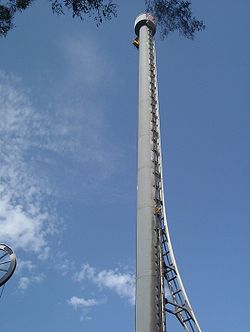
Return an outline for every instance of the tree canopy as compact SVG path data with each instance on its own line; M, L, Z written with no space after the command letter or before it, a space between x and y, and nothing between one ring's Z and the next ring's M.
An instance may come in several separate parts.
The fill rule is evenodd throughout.
M205 27L202 21L195 18L192 13L191 3L187 1L177 0L145 0L145 10L153 15L159 28L162 38L167 37L170 32L177 31L182 35L192 40L196 31L203 30ZM66 11L70 11L72 16L82 19L86 16L92 17L98 26L105 20L109 20L117 16L118 8L117 0L49 0L53 14L65 14ZM0 37L7 36L8 32L14 27L14 19L16 14L25 10L37 0L0 0Z

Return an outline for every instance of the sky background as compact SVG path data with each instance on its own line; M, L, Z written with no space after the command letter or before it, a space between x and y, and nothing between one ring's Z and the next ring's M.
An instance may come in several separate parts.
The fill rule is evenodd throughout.
M0 304L0 331L17 332L98 332L134 332L134 298L136 187L138 52L132 45L134 19L143 9L143 1L120 1L118 18L97 28L91 20L78 21L69 15L61 16L53 15L48 1L36 1L32 7L16 17L16 28L0 41L0 241L12 246L18 256L18 267L13 277L6 285ZM247 113L249 106L249 37L249 1L202 1L194 0L193 5L194 14L205 21L206 30L197 34L194 41L186 40L175 33L163 42L157 35L157 51L165 191L170 231L178 265L190 300L203 331L220 332L250 332L249 311L250 249L249 204L249 117ZM183 331L170 317L171 332Z

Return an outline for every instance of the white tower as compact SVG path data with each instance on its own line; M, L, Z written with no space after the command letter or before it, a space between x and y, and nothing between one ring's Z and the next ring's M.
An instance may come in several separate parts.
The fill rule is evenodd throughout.
M194 332L202 332L195 317L183 286L175 260L168 230L164 202L160 132L160 120L159 116L156 59L154 36L156 29L153 17L148 14L141 14L136 18L135 27L136 38L133 43L139 50L139 105L138 128L138 162L137 195L137 261L136 284L136 332L166 332L166 312L174 314L179 320L185 331ZM168 287L170 296L166 299L165 294L166 287Z

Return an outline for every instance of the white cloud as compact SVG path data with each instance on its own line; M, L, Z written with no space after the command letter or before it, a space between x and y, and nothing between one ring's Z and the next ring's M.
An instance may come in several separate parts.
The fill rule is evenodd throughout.
M32 261L28 260L23 260L19 258L18 261L16 272L16 273L20 274L24 271L26 270L26 271L30 272L35 269L35 265Z
M66 253L61 251L55 254L55 266L58 271L59 269L60 274L64 276L70 273L71 274L75 269L75 262L72 260L68 259Z
M30 215L28 211L24 211L24 207L21 205L16 205L11 204L10 200L7 196L0 198L0 220L1 224L0 231L0 238L7 242L12 244L16 248L21 248L35 252L39 252L46 247L45 234L43 230L44 223L47 216L42 214L38 212L35 216Z
M54 211L44 203L52 193L45 177L38 176L37 171L32 168L32 155L31 150L39 150L41 147L41 122L31 103L27 91L22 90L20 80L12 75L6 75L0 72L0 153L1 166L0 173L0 241L6 242L16 249L20 248L31 253L35 253L40 259L47 259L49 251L48 235L54 233L55 226L53 224L55 221Z
M69 74L72 81L88 85L90 86L103 85L103 82L107 83L112 77L112 65L105 56L99 42L99 43L89 38L85 34L84 38L72 38L72 36L69 38L64 40L63 49L63 53L66 58L68 64L69 70Z
M109 289L115 291L120 297L128 300L131 304L135 304L135 278L133 274L119 272L118 269L112 270L108 270L96 271L96 269L92 267L88 264L84 264L81 268L81 270L74 275L74 280L81 282L85 280L90 281L95 284L99 287L103 289Z
M0 158L1 162L0 175L0 241L6 241L15 248L19 248L42 255L48 251L46 236L53 230L48 223L48 211L43 202L44 197L48 192L47 186L32 171L30 164L29 149L36 146L36 140L33 136L33 132L39 127L36 116L27 95L19 86L18 79L11 75L8 77L0 72L0 136Z
M37 266L30 260L23 260L19 258L17 262L17 267L16 274L18 278L18 288L22 290L26 290L27 288L33 284L37 284L42 282L46 277L44 273L36 273L36 270Z
M72 296L70 300L67 301L68 304L72 306L74 310L79 311L81 312L80 319L82 321L87 321L92 319L89 315L89 313L90 309L103 303L103 301L97 301L97 300L92 298L90 299L81 298L76 296Z
M19 289L24 290L26 290L31 284L35 284L40 283L45 279L45 275L43 274L38 274L40 275L27 276L29 277L25 276L20 278L18 284Z
M120 154L114 153L114 145L105 143L105 116L103 110L94 103L78 97L74 101L71 91L63 101L60 94L60 102L53 100L41 110L42 105L34 106L30 97L30 92L23 88L21 79L13 75L7 75L0 71L0 188L0 242L5 242L14 248L26 251L26 258L32 260L36 258L46 259L55 243L60 243L53 238L53 245L50 237L60 232L64 227L57 227L63 223L55 209L56 199L77 197L77 193L81 193L80 199L85 200L89 195L83 198L83 194L86 187L96 190L96 186L101 187L114 171ZM23 288L36 280L32 277L23 276L19 287ZM65 273L72 268L72 263L65 259L61 268ZM32 264L24 263L19 271L32 269ZM84 176L84 169L88 169L88 177ZM90 47L88 57L92 52ZM20 262L20 253L18 259Z
M93 280L95 276L96 272L95 268L92 267L88 264L83 264L80 271L76 273L75 274L73 278L74 280L80 282L85 280L86 279L91 279Z
M109 289L114 290L120 297L128 299L131 304L135 304L135 278L131 274L125 273L121 273L116 270L115 271L111 270L104 270L100 272L95 276L95 283L100 287L105 287Z
M172 297L171 293L168 287L165 287L164 291L165 295L165 298L171 301L173 300Z
M68 304L72 305L72 307L76 310L80 308L87 308L95 306L99 304L99 302L97 300L93 299L88 299L80 298L76 296L72 296L70 300L68 300Z
M0 161L0 241L6 241L15 248L20 248L36 255L44 260L48 257L50 245L49 236L59 231L57 225L62 222L53 208L53 204L56 198L72 196L84 192L85 186L92 187L101 186L104 182L114 172L117 155L112 150L112 144L105 144L103 128L105 127L103 112L96 106L86 104L86 100L72 101L72 96L66 99L71 99L70 103L50 103L50 107L40 110L35 108L30 99L29 94L22 86L22 81L13 75L7 75L0 71ZM88 177L82 180L83 168L88 169ZM92 48L89 55L91 57Z

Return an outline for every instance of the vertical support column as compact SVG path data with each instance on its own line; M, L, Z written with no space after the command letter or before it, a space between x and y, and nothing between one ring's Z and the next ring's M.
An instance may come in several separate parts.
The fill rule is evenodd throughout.
M166 312L174 314L186 332L202 332L188 299L176 264L167 223L164 199L162 168L159 109L155 43L154 42L155 25L152 16L147 14L142 14L137 17L135 24L135 32L137 36L133 43L139 50L139 105L138 128L138 173L137 204L137 257L136 302L136 332L166 332ZM168 286L169 296L165 299L165 286Z
M154 25L149 25L147 14L142 14L137 18L136 29L139 39L140 46L139 49L139 104L138 127L138 152L137 205L137 258L136 293L136 332L163 332L161 284L159 235L157 227L155 213L155 180L154 171L153 154L152 107L152 102L151 89L152 79L150 75L150 58L149 47L152 42Z

